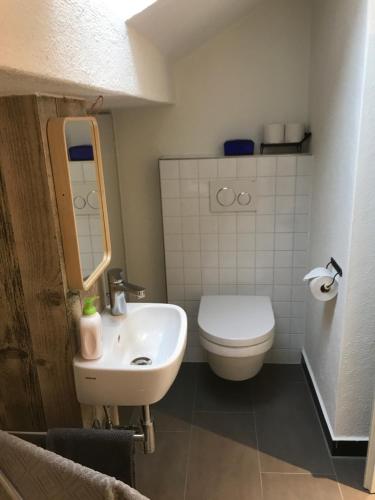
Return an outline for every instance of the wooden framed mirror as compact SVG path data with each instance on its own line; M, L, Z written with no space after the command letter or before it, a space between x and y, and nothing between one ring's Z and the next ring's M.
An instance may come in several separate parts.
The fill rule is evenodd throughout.
M111 257L111 249L108 218L98 126L94 117L66 117L50 119L48 123L48 137L56 197L59 215L68 285L71 289L88 290L102 274L109 264Z

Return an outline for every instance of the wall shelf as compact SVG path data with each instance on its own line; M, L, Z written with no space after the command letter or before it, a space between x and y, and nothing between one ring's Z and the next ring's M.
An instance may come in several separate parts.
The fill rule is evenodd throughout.
M302 147L303 143L311 137L311 132L306 132L308 133L305 133L304 137L300 142L278 143L263 143L263 141L260 145L260 154L264 154L264 149L267 148L271 148L292 147L296 147L297 153L302 153Z

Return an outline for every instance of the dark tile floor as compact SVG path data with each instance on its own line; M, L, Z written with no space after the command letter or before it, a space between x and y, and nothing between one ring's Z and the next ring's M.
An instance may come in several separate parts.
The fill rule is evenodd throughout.
M260 374L252 380L243 382L229 382L216 377L206 364L195 364L187 363L182 365L179 375L166 397L152 408L157 430L155 455L137 454L137 488L153 500L344 500L362 500L371 497L361 487L364 468L364 459L331 458L326 447L322 433L301 368L296 365L265 365Z

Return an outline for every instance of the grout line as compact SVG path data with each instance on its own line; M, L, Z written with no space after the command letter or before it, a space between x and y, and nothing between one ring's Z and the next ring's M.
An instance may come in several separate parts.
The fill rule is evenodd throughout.
M297 475L302 476L300 475L313 477L316 476L321 476L326 477L333 478L337 477L333 474L328 474L321 472L279 472L275 471L275 472L266 471L262 471L261 474L268 475Z
M239 414L250 415L254 415L255 413L255 411L254 410L250 411L244 411L228 410L230 411L222 410L206 410L194 409L193 413L197 413L224 414L234 415Z
M186 500L188 480L189 469L190 463L190 458L192 441L193 425L193 417L195 409L197 395L198 381L198 367L196 367L195 372L195 381L193 401L191 413L191 421L189 434L189 439L187 451L186 469L185 473L185 477L184 492L183 499Z
M262 500L264 498L263 487L262 473L261 466L260 454L259 447L259 443L257 425L256 413L254 410L254 426L256 442L257 453L257 457L259 473L260 481L261 496Z

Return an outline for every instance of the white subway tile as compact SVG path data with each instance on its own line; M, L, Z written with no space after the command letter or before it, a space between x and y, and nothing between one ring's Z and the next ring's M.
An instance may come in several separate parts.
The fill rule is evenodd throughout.
M236 295L237 293L237 285L233 284L221 284L219 287L219 294L222 295Z
M300 285L304 283L303 280L304 277L307 273L307 268L305 267L296 267L294 268L293 269L293 284L298 285Z
M77 230L79 237L84 236L89 236L90 234L94 234L91 229L91 222L89 216L82 215L78 215L77 217L76 215L76 222Z
M179 217L164 217L163 220L164 230L164 234L168 235L173 234L181 234L182 230L181 218Z
M273 196L275 193L275 188L276 184L275 177L258 177L257 180L257 194L260 196Z
M273 298L274 300L285 301L290 301L291 299L292 291L292 287L289 285L275 285L273 291Z
M180 183L180 192L181 198L194 198L198 197L199 193L199 182L196 180L192 179L188 179L186 180L181 180ZM168 182L176 182L174 181L165 181Z
M241 252L254 251L255 249L255 235L253 234L238 234L237 237L237 250ZM264 235L267 236L269 235Z
M290 327L291 319L289 318L276 318L276 326L275 331L276 329L276 335L283 334L290 334Z
M225 178L235 178L237 174L237 170L236 159L234 158L224 158L218 160L218 177Z
M293 266L296 267L306 267L307 265L307 252L305 251L294 251L293 254Z
M297 160L295 156L283 155L285 156L279 156L277 159L277 176L295 176L296 174L296 170Z
M236 284L236 277L237 279L236 273L236 269L234 268L219 268L219 280L220 284L225 284L223 285L230 284Z
M184 300L185 295L184 290L184 286L180 286L170 285L168 284L167 288L168 300L170 302L176 300Z
M284 267L286 268L275 268L274 271L274 281L276 285L291 285L292 283L292 268Z
M273 214L275 211L275 197L273 196L259 196L257 199L256 204L257 214L261 215L262 214Z
M218 219L219 221L219 233L236 233L237 226L236 225L236 215L219 215Z
M184 160L180 160L179 164L180 178L183 179L196 179L198 176L198 164L197 160L193 159L188 159Z
M256 284L272 284L273 282L273 269L271 268L256 268L255 273Z
M266 250L270 250L268 251L274 250L274 234L270 233L262 233L256 235L256 250L259 251Z
M162 197L165 198L179 198L180 194L180 184L178 180L162 180L161 183L161 189Z
M238 284L237 287L237 291L238 295L255 295L255 287L254 285L246 284Z
M295 194L296 184L296 177L278 177L276 180L276 194L279 195L293 195Z
M199 196L203 198L208 197L209 197L209 181L207 180L200 180L199 183Z
M290 317L291 315L291 302L287 301L277 301L273 300L273 308L275 316L280 318L285 317Z
M272 251L264 251L260 252L256 252L256 267L260 267L263 268L272 267L273 269L274 263L274 252Z
M255 292L257 296L267 296L271 298L272 298L273 289L273 285L271 284L265 284L257 283L255 288Z
M199 223L199 218L197 217L183 217L182 220L182 233L185 234L197 234L200 232Z
M160 160L159 164L160 168L160 177L162 180L167 179L178 179L179 177L179 164L178 160Z
M200 217L200 233L203 234L217 234L218 232L218 217L214 215L209 215L211 216L206 216Z
M200 215L211 215L210 208L209 198L200 198L199 201L199 211Z
M291 268L293 265L293 252L291 251L276 251L275 254L275 267L278 268Z
M201 178L205 178L207 179L212 178L216 178L218 174L217 160L215 159L202 159L198 161L198 177Z
M168 268L167 267L166 274L168 285L183 285L184 283L184 276L183 269L181 268Z
M166 267L169 268L175 268L182 267L183 265L183 253L181 252L170 252L166 251L165 254Z
M238 252L237 253L237 266L240 267L255 267L255 252L246 252L240 251Z
M220 252L219 255L219 264L220 268L221 268L232 267L230 268L236 267L237 263L236 252Z
M273 347L276 349L288 349L290 345L290 335L286 334L276 334L274 338L274 342Z
M277 233L275 236L275 249L278 250L293 250L294 238L294 234L292 233Z
M202 293L202 287L199 285L185 285L185 299L188 300L200 300Z
M236 251L236 235L234 234L219 234L219 248L220 252L227 251L231 252Z
M219 247L218 239L218 235L205 234L201 234L201 250L206 251L217 251Z
M296 184L296 194L299 195L307 195L311 194L312 182L312 177L308 176L299 176L301 177L297 177Z
M182 249L182 239L181 235L165 235L164 238L165 246L165 250L168 251L181 251Z
M276 174L276 157L269 156L265 156L263 157L258 157L257 160L257 176L260 177L274 177Z
M275 227L275 219L274 215L256 215L256 232L259 233L274 233Z
M199 235L189 234L183 234L182 237L182 246L184 251L199 251L200 249L200 237Z
M306 285L293 285L292 296L292 300L295 301L304 301L306 297L307 287Z
M201 264L201 256L200 252L184 252L183 255L183 264L185 268L200 268Z
M276 213L279 214L293 214L295 210L295 197L293 196L277 196L276 199Z
M238 214L237 217L237 232L240 233L250 233L255 232L255 215L249 214L243 215L245 214Z
M296 302L292 302L291 304L292 306L291 311L292 317L303 317L304 319L306 312L306 303L304 302L298 301Z
M275 231L278 232L292 233L293 231L294 221L294 217L296 216L290 215L276 215Z
M294 236L294 250L300 250L298 251L304 250L305 252L308 248L308 234L306 233L296 233Z
M237 158L237 177L241 178L256 177L257 173L256 164L256 158L251 158L247 157L245 158Z
M214 285L210 285L206 284L203 283L202 287L202 291L203 295L218 295L219 293L219 286L218 284Z
M241 267L237 268L237 283L240 284L255 284L255 269L253 268L244 268Z
M295 213L298 214L308 214L310 210L310 197L307 195L297 195L295 198Z
M202 251L201 254L201 261L202 267L208 268L217 267L219 266L219 261L218 254L217 252L207 251Z
M296 213L294 223L294 231L298 233L299 232L309 232L309 217L306 215L297 215Z
M103 232L102 222L100 217L98 216L94 216L90 215L89 218L89 224L90 234L93 235L98 236L102 236ZM78 234L87 234L85 233L81 233L80 230L79 224L77 222L77 228Z
M302 317L291 318L291 333L294 334L303 334L305 331L305 319L306 318Z
M296 334L294 335L290 335L290 347L293 349L302 349L304 346L304 334Z
M311 156L299 156L297 162L297 175L299 176L312 175L313 163L313 157Z
M181 213L181 207L180 203L181 203L179 198L163 198L162 203L163 216L179 216Z
M203 285L218 285L219 283L219 269L217 268L202 268L202 281Z

